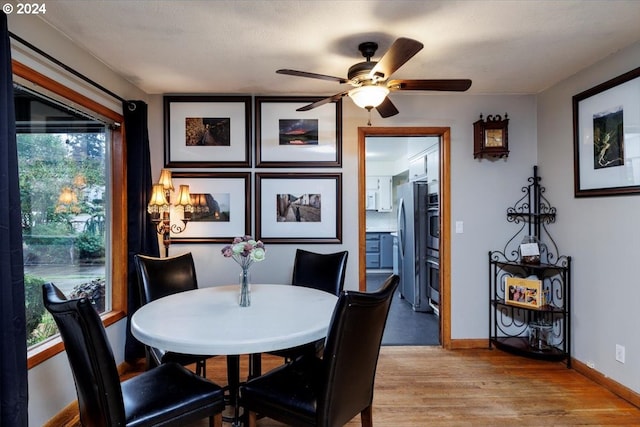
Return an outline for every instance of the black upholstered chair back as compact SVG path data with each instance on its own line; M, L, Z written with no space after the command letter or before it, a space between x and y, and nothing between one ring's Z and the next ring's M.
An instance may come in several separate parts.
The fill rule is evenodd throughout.
M198 288L195 265L191 252L171 257L159 258L138 254L134 255L134 262L137 273L141 304L144 305L163 297L185 291L194 290ZM145 346L145 350L148 370L162 363L175 362L184 366L196 363L196 374L206 377L206 361L210 356L193 355L170 352L154 347Z
M179 292L196 289L198 288L195 266L191 252L184 254L171 257L161 258L152 257L138 254L134 255L134 261L136 266L141 296L141 303L146 304L154 300Z
M44 284L43 289L43 299L45 307L52 315L57 325L65 347L76 385L80 417L83 425L95 427L125 426L125 413L120 382L113 353L100 318L88 298L68 300L60 290L52 284Z
M339 298L327 337L323 357L323 361L328 377L324 395L319 396L317 412L318 426L342 426L366 408L372 405L375 375L384 330L392 298L400 280L397 275L391 275L377 292L365 293L350 291L344 291Z
M343 290L348 255L348 251L326 254L316 253L300 249L298 249L295 258L292 279L292 285L309 287L325 291L337 295Z

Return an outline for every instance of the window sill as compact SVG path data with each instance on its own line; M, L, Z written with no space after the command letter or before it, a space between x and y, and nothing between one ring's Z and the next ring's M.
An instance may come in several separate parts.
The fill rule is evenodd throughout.
M64 346L60 337L57 336L35 347L27 353L27 364L28 370L36 366L63 351L64 351ZM112 311L101 317L104 326L106 327L126 317L126 314L122 311Z

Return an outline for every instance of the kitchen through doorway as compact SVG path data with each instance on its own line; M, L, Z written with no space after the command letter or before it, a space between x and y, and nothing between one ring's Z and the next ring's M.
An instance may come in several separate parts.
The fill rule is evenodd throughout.
M442 158L448 158L448 128L359 128L360 191L360 276L361 290L375 291L390 274L399 274L401 281L393 300L382 345L439 345L447 347L450 342L448 299L448 287L443 279L448 278L440 272L448 271L447 258L448 244L440 244L440 233L443 223L443 188L448 188L448 170L444 170Z

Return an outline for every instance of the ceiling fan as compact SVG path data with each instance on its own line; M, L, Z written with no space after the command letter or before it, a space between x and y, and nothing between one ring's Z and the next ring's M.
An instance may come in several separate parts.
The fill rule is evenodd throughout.
M333 81L343 84L348 83L354 88L341 92L297 109L297 111L307 111L325 104L336 101L347 95L360 107L369 110L375 107L381 117L386 118L395 115L399 112L387 95L392 91L405 90L448 91L466 91L470 87L472 82L468 79L410 80L399 79L389 80L390 76L423 48L423 44L415 40L407 38L398 38L378 62L370 61L379 46L374 42L365 42L360 44L358 48L367 61L354 64L349 68L347 78L336 77L327 75L287 69L279 69L275 73Z

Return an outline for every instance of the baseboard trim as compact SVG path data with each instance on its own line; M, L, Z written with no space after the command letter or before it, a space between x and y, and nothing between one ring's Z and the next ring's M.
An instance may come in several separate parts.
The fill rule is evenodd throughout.
M640 394L615 381L583 363L573 358L571 360L571 365L574 370L598 384L635 406L640 408Z
M489 348L489 343L487 339L452 339L450 343L450 350L467 349L478 349Z

